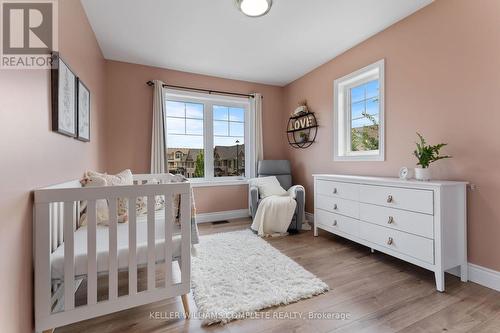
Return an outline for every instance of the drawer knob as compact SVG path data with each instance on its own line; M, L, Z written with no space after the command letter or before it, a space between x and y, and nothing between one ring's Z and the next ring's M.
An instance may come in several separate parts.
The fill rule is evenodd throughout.
M387 241L387 242L388 245L392 245L393 243L393 238L391 237L389 237Z
M333 194L337 194L337 188L334 188L333 190Z
M389 203L393 202L393 198L392 195L389 195L387 199L387 203Z
M393 224L394 223L394 219L393 216L389 216L388 220L388 224Z
M335 210L339 209L338 208L337 204L334 204L333 209Z
M337 220L334 220L333 225L333 226L337 226Z

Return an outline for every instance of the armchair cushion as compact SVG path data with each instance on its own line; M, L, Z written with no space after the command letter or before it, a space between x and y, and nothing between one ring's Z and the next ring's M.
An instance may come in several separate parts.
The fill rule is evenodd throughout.
M250 181L251 185L258 187L258 192L260 195L261 200L266 197L274 195L281 196L288 194L281 186L278 180L274 175L269 177L262 177L253 179Z
M258 162L258 168L257 172L259 177L275 176L278 180L282 187L287 190L292 186L291 169L290 162L287 160L263 160Z

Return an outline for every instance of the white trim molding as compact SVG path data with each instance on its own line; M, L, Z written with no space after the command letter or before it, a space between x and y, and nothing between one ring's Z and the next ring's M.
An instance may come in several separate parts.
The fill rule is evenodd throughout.
M500 291L500 272L484 267L470 263L469 262L468 267L469 280L476 283L498 291Z
M165 89L165 101L171 101L187 103L195 103L203 105L203 134L204 168L204 177L197 179L193 183L195 187L212 186L237 185L233 183L242 181L242 177L217 177L214 173L214 137L215 139L213 112L215 106L233 107L243 109L244 111L244 126L243 140L245 164L245 176L243 180L247 180L253 177L253 167L251 167L255 162L255 158L252 147L255 145L255 141L251 134L254 131L251 112L251 105L249 97L235 97L216 95L198 92L190 92L182 90ZM167 149L175 149L176 143L171 147L167 138ZM185 116L178 119L188 119ZM232 139L236 140L236 136ZM167 118L172 117L167 115ZM227 122L231 121L228 118ZM223 136L229 138L228 136Z
M468 262L468 280L478 284L495 290L500 291L500 272L484 267L474 264ZM452 269L446 272L456 276L460 276L458 269Z
M307 221L311 224L315 223L314 222L314 215L313 213L305 212L305 217Z
M334 80L334 94L333 135L333 161L385 161L385 59L381 60L353 72L343 77ZM351 151L351 108L350 103L351 99L350 95L351 89L358 86L377 79L379 79L379 149L370 151Z
M219 180L198 180L194 178L189 179L189 180L193 188L206 187L210 187L231 186L235 186L248 185L248 180L246 179L241 179Z
M220 221L243 218L249 217L249 213L248 209L238 209L240 210L223 211L219 212L203 213L196 215L196 221L199 225L199 223L204 223Z

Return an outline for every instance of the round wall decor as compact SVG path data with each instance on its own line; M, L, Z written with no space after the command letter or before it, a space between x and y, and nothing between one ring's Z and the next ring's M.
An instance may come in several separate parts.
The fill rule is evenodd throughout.
M295 148L300 148L304 149L310 147L314 142L317 134L317 130L318 126L316 118L313 112L309 112L307 111L292 115L289 119L287 129L287 133L288 141L291 146Z

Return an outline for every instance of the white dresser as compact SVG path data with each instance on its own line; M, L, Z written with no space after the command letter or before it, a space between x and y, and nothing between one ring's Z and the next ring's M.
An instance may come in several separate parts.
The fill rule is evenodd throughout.
M339 175L315 174L314 179L314 235L318 236L318 227L325 230L377 250L435 272L437 290L444 291L444 271L459 266L462 281L467 281L466 212L466 182L444 181L436 181L424 182L412 180L407 181L394 178L367 177Z

